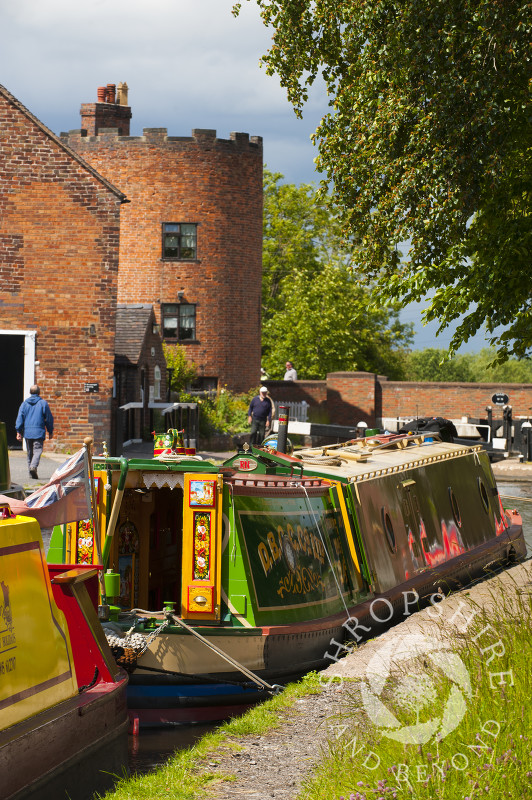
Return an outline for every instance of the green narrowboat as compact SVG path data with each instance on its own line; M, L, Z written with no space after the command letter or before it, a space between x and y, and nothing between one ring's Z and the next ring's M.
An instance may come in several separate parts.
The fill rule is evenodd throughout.
M95 456L93 460L98 513L94 521L67 524L54 532L48 559L78 564L103 562L106 569L106 593L101 606L109 641L121 663L129 665L128 708L134 726L221 719L276 691L280 685L310 670L323 668L336 658L346 638L358 639L372 634L439 593L484 572L487 566L525 556L520 516L502 508L488 458L479 448L449 444L432 435L379 437L288 455L263 447L243 450L220 466L170 448L149 460Z

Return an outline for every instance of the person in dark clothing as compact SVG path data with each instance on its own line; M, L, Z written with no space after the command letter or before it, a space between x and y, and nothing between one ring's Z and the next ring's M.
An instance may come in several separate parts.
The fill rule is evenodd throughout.
M268 395L268 389L264 386L260 386L259 395L254 397L251 401L248 411L248 422L251 426L250 444L260 445L264 439L267 431L271 428L273 405L271 398Z
M49 439L53 439L54 420L48 404L40 395L40 389L38 385L32 385L30 389L30 395L20 406L15 425L17 432L16 436L19 441L24 437L26 443L29 474L31 478L38 479L37 470L43 450L43 444L48 430Z

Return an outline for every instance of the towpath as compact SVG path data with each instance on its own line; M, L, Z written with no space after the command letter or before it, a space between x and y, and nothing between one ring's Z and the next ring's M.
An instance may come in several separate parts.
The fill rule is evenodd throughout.
M497 481L532 481L532 463L519 460L515 458L509 458L492 463L492 470Z
M356 648L352 653L331 664L322 674L324 683L333 676L342 681L329 684L321 694L302 698L282 716L280 727L262 736L233 737L239 749L231 752L225 749L212 753L207 769L220 775L220 781L214 784L209 795L210 800L295 800L301 787L326 750L328 741L348 715L353 715L354 699L353 680L364 679L370 659L383 653L387 645L399 662L402 643L437 639L444 646L460 637L467 642L467 629L473 613L481 608L488 610L501 605L507 611L520 606L519 597L532 593L532 559L496 576L449 596L438 605L438 612L432 607L410 614L401 622L385 633ZM401 668L392 655L390 670Z

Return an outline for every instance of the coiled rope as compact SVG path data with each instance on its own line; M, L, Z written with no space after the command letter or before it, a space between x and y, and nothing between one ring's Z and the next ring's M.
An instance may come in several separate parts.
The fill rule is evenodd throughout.
M327 455L321 454L311 451L298 451L295 455L304 462L315 465L320 464L326 466L340 466L344 463L347 463L346 459L341 458L339 455Z

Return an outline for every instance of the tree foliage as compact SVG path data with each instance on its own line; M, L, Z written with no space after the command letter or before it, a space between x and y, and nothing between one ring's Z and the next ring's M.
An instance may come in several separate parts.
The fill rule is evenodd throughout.
M370 287L358 280L353 269L353 252L351 243L342 237L339 220L326 196L317 197L314 187L309 184L298 186L282 183L282 175L266 171L264 186L263 358L262 363L271 378L283 378L287 358L295 363L300 378L323 379L329 371L372 371L398 378L402 377L402 361L404 350L411 340L411 326L400 323L396 307L377 307Z
M406 303L431 297L424 319L440 321L440 330L459 319L451 344L452 352L484 325L502 361L511 353L522 357L532 345L532 291L522 278L528 271L532 240L532 152L530 134L531 41L532 7L529 0L256 0L265 23L273 28L272 46L262 60L270 74L277 73L299 115L312 84L320 75L327 89L330 107L314 135L319 148L317 168L324 172L359 252L358 267L378 281L381 297ZM403 259L398 248L407 241L409 250Z
M474 382L474 378L469 356L459 355L452 358L445 358L446 351L435 348L427 348L422 350L415 350L409 353L405 360L405 374L406 380L415 381Z
M532 383L532 360L511 358L501 364L494 364L496 353L490 349L484 349L477 353L470 353L458 354L451 358L446 358L447 351L433 348L409 352L404 359L405 380L417 381L475 382L504 384L513 383Z
M248 417L248 410L251 399L258 394L259 389L257 385L245 393L233 393L225 387L220 388L216 393L207 393L201 397L184 394L180 395L183 402L197 402L199 406L199 428L200 436L207 438L219 434L234 434L249 430Z
M163 342L163 350L168 371L172 369L169 389L173 391L180 392L184 390L194 381L197 376L197 369L195 363L188 360L186 350L178 344L174 345L168 345Z
M283 182L283 175L264 169L263 273L262 294L262 322L267 323L275 313L284 307L287 301L281 287L284 279L299 269L310 276L318 273L322 262L327 260L331 250L337 246L341 239L341 228L338 220L331 211L325 198L317 196L316 189L312 184L297 185ZM284 290L289 290L289 285L284 284Z

